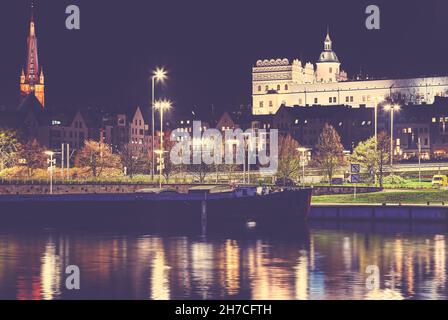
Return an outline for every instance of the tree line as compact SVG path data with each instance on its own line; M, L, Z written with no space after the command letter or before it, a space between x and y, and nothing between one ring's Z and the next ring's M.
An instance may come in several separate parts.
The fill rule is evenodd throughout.
M338 169L351 162L361 164L370 180L376 176L381 187L383 186L384 168L390 158L390 137L384 132L379 132L376 145L374 137L360 142L348 159L344 155L344 149L339 135L333 126L326 123L319 137L310 161L306 166L320 169L326 180L331 184ZM151 166L151 157L147 154L139 152L130 144L123 145L116 153L108 144L91 140L86 140L83 147L76 153L73 163L76 168L83 168L92 177L96 179L102 176L105 171L114 170L131 178L137 174L149 174ZM0 129L0 172L10 168L20 168L26 172L26 176L31 178L36 170L47 168L47 157L44 147L39 144L37 140L21 142L15 132L6 130ZM207 177L218 183L224 173L230 181L235 176L240 166L227 164L213 165L200 164L194 165L174 165L169 159L170 151L175 142L166 141L165 146L163 178L168 182L173 175L189 172L196 182L204 183ZM289 181L300 181L302 162L310 160L303 158L304 154L299 151L301 144L290 135L280 136L277 178L285 184Z

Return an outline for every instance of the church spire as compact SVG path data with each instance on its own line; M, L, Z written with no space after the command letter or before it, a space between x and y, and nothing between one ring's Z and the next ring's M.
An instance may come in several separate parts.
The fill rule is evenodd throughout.
M34 6L34 0L31 0L30 10L29 33L27 40L27 58L26 62L25 71L21 76L21 93L22 97L26 97L33 92L43 106L45 102L44 93L44 77L42 69L39 64L38 55L37 35L35 27Z
M30 23L30 28L29 32L30 36L35 36L35 32L34 15L34 1L31 1L31 6Z
M28 50L26 74L28 80L31 84L35 84L38 80L39 65L38 58L37 38L36 35L34 17L34 0L31 3L31 9L30 26L29 35L27 40Z

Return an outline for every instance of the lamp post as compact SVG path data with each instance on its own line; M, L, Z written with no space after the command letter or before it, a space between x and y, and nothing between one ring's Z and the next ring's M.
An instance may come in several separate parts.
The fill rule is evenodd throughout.
M47 159L47 163L49 164L50 178L50 193L52 196L53 192L53 170L55 163L56 165L56 160L52 157L54 157L54 152L52 151L46 151L45 153L49 158Z
M385 108L386 111L390 111L391 119L390 121L391 125L391 129L390 148L390 163L391 173L393 176L393 167L394 147L394 138L393 134L394 118L394 112L400 110L400 106L398 105L389 105L385 106Z
M305 152L309 150L308 149L303 147L301 147L297 149L297 150L302 153L302 157L301 161L302 167L302 185L304 189L305 187Z
M418 141L418 155L419 171L419 184L421 184L421 139L419 136Z
M253 134L251 133L243 133L244 137L246 138L244 142L244 183L246 183L246 153L247 155L247 184L250 184L250 171L251 159L251 155L254 149L253 142ZM247 154L246 151L246 145L247 147Z
M384 100L380 97L376 98L375 97L374 106L374 131L375 151L375 157L378 151L378 110L379 104ZM375 171L374 177L375 185L377 185L377 175Z
M237 139L229 139L225 142L231 147L232 147L232 154L233 152L234 146L239 146L240 141ZM243 174L243 183L245 183L245 161L244 159ZM233 159L232 160L233 162Z
M157 68L157 69L153 71L152 82L151 80L152 90L151 112L152 114L152 132L151 136L152 146L152 154L151 175L152 181L154 180L155 164L155 151L154 149L155 145L154 141L155 133L155 82L160 81L158 82L162 82L166 79L167 75L167 72L162 68Z
M171 109L172 105L172 103L168 100L161 100L163 101L158 101L155 105L155 109L158 109L160 113L160 138L159 167L159 188L163 187L162 186L162 175L164 167L164 160L163 156L164 152L163 140L164 136L163 127L163 119L164 111L167 110Z

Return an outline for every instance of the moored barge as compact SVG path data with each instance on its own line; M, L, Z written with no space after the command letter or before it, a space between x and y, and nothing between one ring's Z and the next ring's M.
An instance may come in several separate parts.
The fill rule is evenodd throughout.
M309 213L312 189L292 189L268 192L264 189L248 186L233 188L218 186L199 186L190 189L187 193L179 193L173 190L159 189L143 189L134 193L120 194L76 194L54 195L11 195L0 196L1 225L13 224L34 225L72 225L99 224L104 226L111 225L152 225L167 224L188 225L202 223L206 223L210 225L228 222L234 222L274 224L287 224L292 221L305 222Z

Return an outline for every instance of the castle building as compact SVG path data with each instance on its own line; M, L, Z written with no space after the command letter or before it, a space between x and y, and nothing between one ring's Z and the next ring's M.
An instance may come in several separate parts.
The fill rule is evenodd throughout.
M37 40L34 17L33 6L32 4L31 11L31 17L30 22L29 35L27 39L27 55L26 70L22 69L20 80L20 86L21 100L23 101L29 94L34 94L42 106L43 108L45 105L45 80L43 70L39 65Z
M324 42L324 49L315 65L309 62L305 64L296 59L291 62L287 59L259 60L253 68L253 105L252 114L257 115L275 114L282 105L289 106L307 106L320 105L325 106L348 105L354 107L374 107L380 102L386 100L404 104L432 104L436 96L448 96L448 77L423 77L408 79L364 80L358 79L353 81L348 79L347 73L341 69L341 63L333 48L333 43L328 32Z

